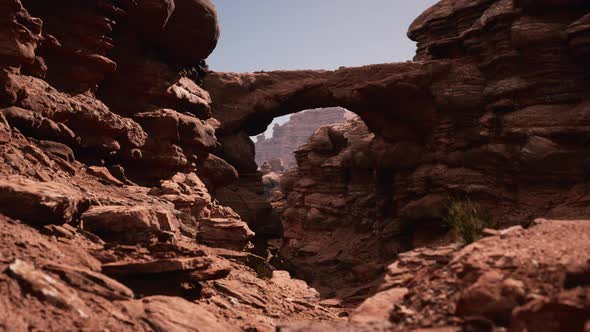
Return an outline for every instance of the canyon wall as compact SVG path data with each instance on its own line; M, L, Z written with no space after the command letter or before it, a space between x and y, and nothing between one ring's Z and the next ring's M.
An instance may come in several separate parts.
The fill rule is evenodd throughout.
M293 114L287 122L283 124L274 124L272 137L266 138L263 134L256 137L255 147L256 149L256 161L259 166L274 159L281 159L287 168L296 165L293 153L300 145L304 144L311 135L320 127L326 125L340 123L346 121L347 116L351 117L346 110L339 108L331 108L327 109L309 110Z
M208 0L77 1L0 0L0 239L0 331L110 330L115 331L217 331L270 330L288 315L296 319L338 319L330 311L313 312L319 298L317 292L284 271L274 271L265 258L251 254L253 233L238 213L214 200L210 192L239 179L235 168L218 156L222 147L215 134L220 122L211 116L211 95L199 86L206 72L205 58L213 51L219 36L216 7ZM297 301L287 310L286 301ZM273 312L273 319L263 313Z
M502 327L517 331L588 330L588 221L575 221L589 217L590 93L588 89L588 41L590 6L583 0L442 0L412 23L408 36L419 43L415 61L321 71L306 70L245 73L209 72L204 60L215 48L220 33L215 6L208 0L0 0L0 282L0 329L11 331L47 330L180 331L291 331L330 330L312 323L290 324L294 321L340 322L339 330L408 330L436 326L449 330ZM250 137L264 132L274 118L306 109L343 106L362 119L320 128L296 153L298 168L285 175L281 184L283 199L268 203ZM488 232L492 236L467 247L414 248L422 245L446 243L448 203L467 200L485 210L498 226L531 225ZM317 286L317 291L269 263L286 268ZM555 217L574 221L548 221L537 217Z
M304 269L310 281L325 268L326 274L334 274L337 265L343 278L360 265L366 251L373 252L376 262L394 258L392 251L376 252L371 244L376 237L397 235L398 239L384 241L400 248L435 243L444 237L448 208L452 202L469 201L490 218L490 223L501 227L521 224L526 226L538 217L587 218L589 214L587 185L590 151L587 145L590 108L588 85L589 69L585 61L589 6L583 1L449 1L441 1L421 15L410 27L408 35L419 43L415 62L384 64L330 71L282 71L246 74L213 73L205 78L204 85L213 97L212 113L221 120L219 137L240 132L245 136L259 134L274 117L312 107L342 106L360 116L374 137L366 139L354 153L346 155L349 161L345 167L332 159L346 150L316 150L304 148L297 153L299 169L295 176L312 178L296 181L283 215L283 252L287 261L311 264ZM336 248L349 248L350 238L340 234L343 220L349 220L350 234L364 234L369 245L339 252ZM344 218L339 212L352 204L360 205L359 219ZM360 190L367 200L356 197L355 189L359 182L366 185ZM322 133L321 141L331 147L333 136Z

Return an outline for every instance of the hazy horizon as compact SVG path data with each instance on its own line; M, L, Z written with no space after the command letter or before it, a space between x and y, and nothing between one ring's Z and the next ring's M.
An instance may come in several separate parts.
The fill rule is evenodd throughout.
M415 43L406 36L407 30L413 20L438 0L414 0L410 1L368 0L362 2L355 0L322 0L321 2L309 0L288 1L284 0L258 0L246 3L233 0L213 0L218 12L221 35L216 49L207 60L211 69L217 71L245 72L298 69L335 69L341 66L358 66L370 64L407 61L413 58L415 51ZM271 136L274 123L285 123L290 116L278 118L268 127L267 136Z

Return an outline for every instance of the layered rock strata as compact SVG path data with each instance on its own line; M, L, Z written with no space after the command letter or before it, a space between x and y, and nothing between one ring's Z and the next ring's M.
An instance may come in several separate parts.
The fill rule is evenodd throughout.
M587 257L573 256L566 257L562 254L568 250L588 252L589 224L587 220L550 220L540 219L530 228L514 227L462 248L455 245L425 247L401 254L396 262L388 266L376 294L366 300L350 314L349 323L339 325L311 323L284 324L280 331L463 331L493 331L504 330L520 332L527 331L583 331L589 320L590 310L588 299L590 288L587 279L590 267Z
M285 178L288 200L275 203L275 210L282 213L283 239L282 254L287 263L327 295L352 301L374 291L373 285L350 289L340 285L363 284L363 278L377 277L397 252L443 239L447 228L443 222L451 202L466 200L473 202L498 225L528 224L537 216L549 216L574 219L588 217L587 166L588 151L583 144L587 136L585 118L587 111L587 66L580 61L580 54L584 54L584 22L587 5L574 1L561 4L502 1L459 2L442 1L419 18L410 29L409 36L418 41L417 62L341 69L333 72L296 71L246 74L215 73L207 78L205 84L214 97L213 113L222 120L221 133L241 131L246 136L262 131L273 117L311 107L343 106L359 114L374 137L367 132L353 152L334 147L332 128L320 133L298 152L299 170ZM510 318L490 318L495 324L506 325ZM565 310L573 315L578 305ZM389 317L390 312L385 312L380 319ZM577 329L584 324L576 319Z
M471 201L501 226L532 223L539 216L578 220L588 215L588 95L587 36L589 6L585 1L444 0L424 13L410 28L409 36L418 41L417 61L324 71L286 71L244 74L207 72L203 59L211 53L220 34L215 9L209 0L83 1L0 0L0 281L0 329L12 331L31 330L195 331L272 330L283 321L315 320L344 322L352 304L376 293L354 312L346 329L441 327L445 329L588 330L587 228L584 221L542 223L528 230L496 231L498 235L458 250L453 246L400 253L407 249L444 240L448 200ZM364 121L322 128L298 154L299 171L309 182L285 176L284 193L290 197L274 210L267 201L250 136L262 133L275 117L307 109L340 105L358 114ZM270 257L266 246L256 248L264 257L250 253L253 229L264 237L283 236L282 257ZM286 265L317 284L325 300L312 288L269 265L270 260ZM274 216L282 211L282 225Z
M281 160L285 168L296 165L293 153L300 145L304 144L314 131L321 126L340 123L346 121L347 117L353 117L346 110L339 108L329 108L331 109L308 110L299 113L293 114L287 122L281 125L277 124L273 127L272 137L266 138L264 134L256 137L255 147L256 149L256 162L260 168L264 162L279 164ZM275 165L273 171L279 171L281 165Z
M197 84L203 77L206 58L214 48L220 33L215 8L209 0L115 1L71 1L1 0L0 5L0 244L0 330L19 331L31 330L202 331L272 330L280 319L338 319L334 312L317 310L318 293L283 272L274 270L265 259L249 252L254 234L238 214L213 199L209 192L237 180L235 167L215 155L221 149L215 133L220 123L210 115L211 96Z
M219 129L220 137L242 133L246 136L261 133L274 117L308 108L340 106L358 114L374 137L368 137L357 153L350 157L352 164L349 168L338 166L334 176L327 176L334 168L330 158L343 151L331 150L326 142L326 150L301 150L300 174L312 171L325 178L299 199L286 203L286 211L303 209L292 218L283 214L283 226L293 219L296 225L306 224L301 216L327 223L329 218L310 209L331 207L333 197L315 203L315 197L324 191L340 192L349 205L368 203L370 207L363 208L355 227L379 230L373 236L387 235L390 229L404 229L405 241L395 241L396 245L418 246L438 239L437 230L444 234L448 208L453 202L470 201L494 224L506 226L517 224L528 225L535 217L588 218L587 199L588 159L590 151L586 148L588 103L588 66L579 58L585 51L584 37L586 17L590 9L583 1L440 1L425 12L410 27L408 35L419 43L415 62L384 64L330 71L281 71L244 74L214 72L205 79L205 87L213 96L212 112L222 123ZM313 257L319 240L310 236L299 227L285 229L284 237L289 243L293 234L299 234L299 241L287 249L302 248L301 252L289 251L287 260L301 261L306 255ZM355 185L349 174L366 170L365 199L356 198L343 188ZM357 251L342 256L341 261L363 256L366 248L360 247ZM335 218L333 227L326 226L326 234L339 233L341 218ZM350 238L330 235L342 248L347 247ZM318 261L314 266L319 269L327 265ZM326 134L320 132L319 141L325 140ZM342 274L347 274L350 267L342 267ZM387 253L383 259L395 257Z

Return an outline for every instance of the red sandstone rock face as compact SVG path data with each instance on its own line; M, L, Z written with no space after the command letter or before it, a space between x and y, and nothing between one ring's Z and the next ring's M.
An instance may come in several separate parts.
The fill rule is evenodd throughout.
M8 125L1 131L7 135L0 145L0 172L5 176L0 183L0 224L0 262L3 282L0 321L1 329L12 331L31 329L55 331L73 328L94 329L105 328L120 331L149 331L156 328L173 331L197 331L240 330L255 327L261 330L269 330L280 321L294 319L337 320L335 314L317 309L319 299L316 292L278 271L273 271L264 258L243 251L252 235L247 225L229 208L220 206L212 200L203 182L194 174L178 174L153 189L132 185L115 184L109 172L95 168L90 172L71 156L60 152L59 145L45 145L27 138ZM272 320L264 312L274 312ZM198 243L205 243L219 248L211 248ZM6 215L22 220L8 219Z
M282 71L247 74L215 73L205 78L205 86L213 98L212 112L221 122L220 137L246 131L247 136L262 132L274 117L306 108L333 106L342 106L360 115L374 136L357 143L359 151L351 155L332 148L329 130L318 133L299 153L299 170L286 178L288 200L279 203L284 229L283 255L311 279L323 271L338 281L350 273L350 265L363 271L363 255L373 255L370 261L393 259L392 252L375 250L376 238L392 236L396 240L380 241L398 250L406 245L417 246L437 240L446 229L443 223L450 201L468 199L490 214L493 220L503 225L528 224L537 216L586 218L588 150L583 143L589 137L586 129L588 68L580 59L586 51L585 36L588 5L579 1L449 1L440 2L421 15L410 28L409 36L418 42L417 62L340 69L336 71ZM360 206L357 220L347 222L353 202ZM330 206L339 198L351 200L339 208ZM357 247L353 244L366 232L366 237ZM318 179L300 179L309 174ZM355 198L358 192L367 200Z
M514 331L582 330L588 326L588 231L584 221L543 223L528 230L509 229L458 251L456 245L397 254L405 249L442 240L438 233L448 197L469 198L502 224L527 224L538 215L576 220L588 216L588 157L587 24L590 8L584 1L440 1L411 26L409 36L418 41L417 61L324 71L286 71L247 74L211 73L204 78L204 58L211 53L220 34L215 9L209 0L144 1L2 0L0 4L0 219L0 330L30 330L197 331L270 330L284 322L304 320L339 322L351 311L347 306L377 292L350 315L353 323L336 329L374 330L440 327L447 331L504 326ZM311 108L343 105L365 120L319 130L297 154L299 169L279 180L288 200L275 202L275 211L282 212L282 226L267 201L249 135L259 134L277 116ZM267 237L283 236L279 258L273 246L255 248L263 257L251 254L252 229ZM327 299L322 302L316 290L269 265L270 260L289 266L317 284ZM306 323L281 330L329 329Z
M502 327L512 331L582 331L590 316L590 307L588 303L588 282L580 282L580 276L588 276L588 255L563 255L569 251L588 253L589 223L585 221L538 220L530 229L515 229L482 240L463 248L456 246L439 246L419 249L401 254L395 263L389 266L376 294L368 299L351 314L350 321L358 325L337 326L309 324L303 331L338 331L348 328L353 331L426 331L420 327L429 326L434 331L449 331L472 330L495 331ZM282 330L299 332L298 325L286 325Z
M220 122L210 118L210 96L189 77L198 80L195 68L212 50L219 35L215 9L209 1L155 1L147 2L74 1L51 3L32 1L1 1L0 34L0 168L1 276L0 329L14 331L34 329L48 331L79 329L128 331L155 330L169 331L270 330L281 319L339 319L328 311L315 312L317 293L278 271L275 279L266 259L247 252L253 233L237 213L213 200L205 184L214 190L237 179L236 171L224 161L209 154L220 146L214 133ZM265 292L264 297L251 292L252 285ZM137 185L132 180L155 185L151 189ZM159 48L160 56L145 51L151 47ZM276 312L271 319L261 316L263 312ZM190 45L191 49L180 55L182 45ZM191 39L189 44L173 38Z
M359 118L342 124L321 127L310 138L307 143L295 151L298 168L283 175L280 180L284 200L273 203L282 216L283 238L281 253L290 266L295 267L305 278L314 282L314 286L324 294L352 302L362 297L361 293L370 291L370 281L381 274L386 261L407 247L402 224L388 219L389 196L383 176L388 174L377 174L372 166L369 146L374 137Z
M375 137L368 147L367 167L389 175L383 182L391 184L393 195L388 199L392 218L427 219L408 215L412 211L430 210L429 203L434 196L467 197L485 206L500 223L513 224L548 213L544 206L566 213L561 203L569 200L570 195L585 196L579 189L586 180L588 151L583 143L588 135L584 118L587 111L587 68L575 54L584 50L584 22L588 7L580 2L566 2L561 6L545 2L515 2L509 1L442 1L424 13L410 28L409 37L418 40L417 62L340 69L336 71L283 71L248 74L216 73L206 77L205 86L214 98L213 112L221 121L220 135L238 130L253 134L259 132L273 117L302 108L339 105L359 114ZM440 213L428 213L429 218L440 219Z

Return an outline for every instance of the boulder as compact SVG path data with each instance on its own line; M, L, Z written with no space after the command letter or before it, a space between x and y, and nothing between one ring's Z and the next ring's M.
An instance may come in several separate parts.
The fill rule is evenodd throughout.
M238 173L234 167L224 160L212 154L210 154L203 162L198 165L196 173L205 183L210 192L214 192L219 188L229 185L237 181L239 176Z
M510 331L521 332L531 331L548 332L571 331L586 331L590 315L590 289L580 287L569 290L565 290L551 297L541 297L515 309L512 313L512 319L510 327Z
M199 61L208 57L217 44L220 32L217 17L217 12L215 7L210 0L175 0L176 7L163 30L159 35L157 39L153 40L171 60L185 66L198 63Z
M17 259L8 266L8 274L19 281L27 293L31 294L44 302L63 310L66 310L74 313L85 319L89 318L91 313L90 309L86 306L75 291L67 287L61 282L53 278L47 274L35 268L32 264Z
M510 321L512 310L524 301L526 290L523 282L505 277L498 271L489 271L484 274L470 287L463 292L457 304L456 313L462 317L484 317L492 321L506 325Z
M137 318L147 322L151 328L160 331L197 332L216 332L220 331L235 332L242 331L237 326L230 324L221 320L203 306L177 297L151 296L141 300L141 309ZM137 312L135 309L131 312Z
M129 18L134 28L145 38L153 38L165 28L175 9L175 0L145 0L138 3L129 14Z
M350 321L354 323L359 323L380 322L389 320L392 311L396 305L401 303L404 296L408 293L408 289L404 288L394 288L378 293L364 301L364 302L351 313L350 317Z
M170 109L162 109L154 111L135 114L134 118L151 137L168 141L179 144L188 146L197 150L205 151L216 146L217 144L213 128L205 122L193 116L182 114Z
M96 294L112 301L131 299L135 297L133 291L117 281L110 278L103 274L88 270L83 268L52 263L44 266L44 269L58 275L66 282L72 286L85 291L89 293Z
M0 179L0 212L15 219L20 219L28 223L40 225L69 223L73 221L76 215L78 205L81 200L80 194L74 189L64 185L53 182L37 182L22 178L15 177L8 179Z
M242 250L249 244L249 240L254 237L254 234L245 222L237 219L229 218L206 218L200 220L197 236L198 241L211 246L231 249Z
M8 122L12 127L17 128L25 135L31 137L44 140L52 140L67 144L71 144L76 143L75 135L64 123L58 123L39 114L19 107L9 107L11 108L0 109L0 113L5 117Z
M266 188L275 188L279 186L280 184L280 178L281 178L277 173L271 172L272 173L265 174L262 178L263 183Z
M130 244L154 240L160 236L173 235L179 231L180 224L176 217L169 212L161 208L146 206L101 206L91 208L82 215L83 229L97 235L106 241Z
M220 140L222 144L222 152L220 156L237 169L240 174L251 173L256 172L258 167L255 161L255 156L256 152L254 144L247 133L243 131L239 131L241 132L220 136Z
M313 134L309 140L308 144L311 149L315 151L322 152L331 152L334 148L330 135L330 127L325 126L319 129Z

